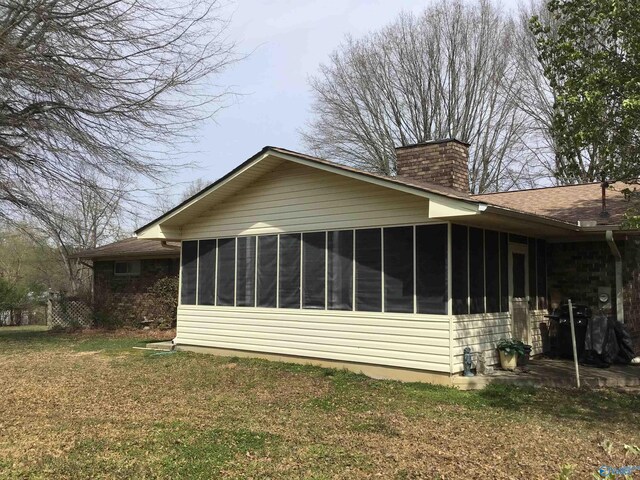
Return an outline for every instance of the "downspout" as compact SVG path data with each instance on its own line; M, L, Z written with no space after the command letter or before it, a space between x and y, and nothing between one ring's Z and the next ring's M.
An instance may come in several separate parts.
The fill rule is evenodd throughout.
M606 240L615 259L615 279L616 301L616 312L617 320L624 324L623 288L622 277L622 257L613 237L613 232L610 230L606 230Z

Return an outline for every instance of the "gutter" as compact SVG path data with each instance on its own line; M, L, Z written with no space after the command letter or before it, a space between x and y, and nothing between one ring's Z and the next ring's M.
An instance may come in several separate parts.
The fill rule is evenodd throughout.
M606 240L615 259L615 278L616 300L616 316L618 321L624 323L623 289L622 276L622 257L613 237L613 230L606 230Z

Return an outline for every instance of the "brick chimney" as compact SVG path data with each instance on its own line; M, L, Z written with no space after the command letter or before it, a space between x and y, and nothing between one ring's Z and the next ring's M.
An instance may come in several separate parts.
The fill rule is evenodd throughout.
M397 147L396 152L397 158L396 162L398 175L451 188L464 193L469 193L468 154L468 144L455 139L443 139L405 146Z

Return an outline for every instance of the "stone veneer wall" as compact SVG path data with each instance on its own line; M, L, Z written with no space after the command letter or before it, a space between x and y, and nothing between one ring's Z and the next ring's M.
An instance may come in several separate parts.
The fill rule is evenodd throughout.
M615 282L615 260L607 243L603 241L598 241L567 243L549 243L547 249L548 261L547 265L548 279L548 291L552 306L566 302L567 298L571 298L573 302L587 304L596 312L599 306L598 295L598 287L610 287L613 308L608 314L616 317ZM640 354L640 239L615 240L623 257L623 297L625 325L634 339L636 352Z
M94 261L94 310L103 316L110 317L104 321L110 321L117 325L140 325L144 318L153 316L156 301L148 291L160 278L175 277L179 274L179 259L168 259L141 259L140 275L114 275L114 261Z

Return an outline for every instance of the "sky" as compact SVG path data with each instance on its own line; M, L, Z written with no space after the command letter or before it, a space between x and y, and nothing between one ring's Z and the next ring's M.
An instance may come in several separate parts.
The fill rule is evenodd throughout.
M186 160L194 162L198 167L183 170L174 183L172 193L176 195L183 191L187 183L199 178L213 182L267 145L277 146L300 151L306 150L300 138L300 131L311 117L312 94L308 83L309 77L317 73L319 65L326 62L348 34L358 38L391 22L402 12L420 13L429 2L422 0L237 0L224 8L232 16L227 36L237 44L239 53L249 55L216 78L216 83L230 87L240 95L216 115L215 119L204 123L196 133L197 142L190 147ZM519 0L506 0L501 3L508 9L516 8Z

